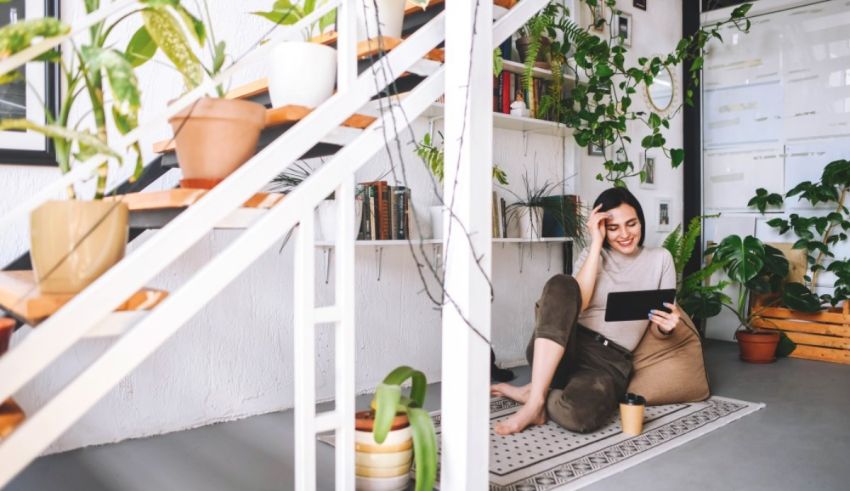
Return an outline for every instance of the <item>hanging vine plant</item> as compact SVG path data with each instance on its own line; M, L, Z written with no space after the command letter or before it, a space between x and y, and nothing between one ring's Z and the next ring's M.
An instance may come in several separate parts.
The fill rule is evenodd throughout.
M722 42L721 30L730 24L742 32L748 32L751 24L746 17L752 4L744 4L734 9L729 18L681 39L674 50L665 56L641 57L633 67L626 64L629 49L613 27L616 16L621 12L616 7L616 0L581 0L593 12L603 4L611 14L607 17L594 17L594 22L586 27L579 26L566 15L565 9L550 9L533 18L527 30L532 38L532 45L547 52L556 80L561 81L561 74L575 74L575 87L564 97L561 83L551 84L547 93L542 95L537 113L551 115L558 121L572 128L575 141L583 147L593 144L603 148L605 158L604 171L596 176L599 181L607 180L618 186L625 186L625 178L639 176L642 182L647 178L643 171L636 170L627 147L632 141L627 126L632 122L640 122L651 131L639 141L643 151L659 148L676 168L684 162L684 149L670 147L664 134L684 104L693 105L693 93L699 82L699 73L703 66L706 47L711 38ZM692 85L685 88L683 101L676 108L666 112L635 110L631 104L641 85L649 88L662 70L674 68L684 63L691 75ZM536 57L528 56L526 60L526 84L530 76ZM549 44L541 44L538 38L547 32L552 40ZM598 36L594 31L607 31L607 35ZM552 36L557 31L561 36Z

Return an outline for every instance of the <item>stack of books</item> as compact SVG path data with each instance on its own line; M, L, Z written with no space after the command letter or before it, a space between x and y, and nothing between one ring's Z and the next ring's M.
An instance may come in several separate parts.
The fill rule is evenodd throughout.
M363 205L363 212L358 240L405 240L409 238L410 190L404 186L391 186L385 181L358 183L357 191L358 196L362 197Z

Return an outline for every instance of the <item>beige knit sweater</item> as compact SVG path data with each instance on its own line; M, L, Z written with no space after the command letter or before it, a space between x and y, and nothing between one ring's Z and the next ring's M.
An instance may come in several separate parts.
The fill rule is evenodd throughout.
M602 249L600 264L593 293L588 306L578 317L578 323L601 334L632 352L637 346L649 325L648 319L633 321L609 322L604 321L608 292L666 289L676 288L676 276L672 256L665 248L642 247L633 254L627 256L611 249ZM584 249L576 262L574 272L578 272L587 258L588 250Z

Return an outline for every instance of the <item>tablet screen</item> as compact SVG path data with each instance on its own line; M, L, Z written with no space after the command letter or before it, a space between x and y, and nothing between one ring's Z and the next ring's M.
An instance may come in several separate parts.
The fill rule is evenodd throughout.
M660 290L651 290L616 292L608 293L605 316L605 322L640 320L648 320L649 311L653 309L667 311L671 310L662 303L674 303L676 291L675 289L664 289Z

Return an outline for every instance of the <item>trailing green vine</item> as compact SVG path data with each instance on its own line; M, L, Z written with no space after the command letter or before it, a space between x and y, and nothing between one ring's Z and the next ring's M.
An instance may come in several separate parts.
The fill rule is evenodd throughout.
M632 122L642 122L651 132L639 142L643 151L658 148L670 159L672 167L678 167L684 160L684 149L669 147L664 132L684 104L692 105L694 90L699 84L699 73L703 66L706 46L712 38L722 42L721 29L730 24L745 33L750 29L750 22L746 16L752 4L744 4L734 9L729 18L683 38L672 52L664 56L640 57L636 66L627 65L626 60L629 50L611 26L618 12L615 0L581 0L592 10L602 1L610 13L608 19L597 19L593 25L581 27L566 15L564 7L552 2L525 26L531 41L525 63L525 84L529 83L538 50L547 50L555 81L541 98L541 103L536 114L545 114L572 128L575 141L583 147L593 144L603 148L606 160L603 164L605 171L595 177L624 187L626 178L637 176L643 181L647 178L644 172L636 169L626 147L632 142L627 125ZM685 63L693 82L684 92L683 102L671 112L633 110L633 99L641 86L649 87L662 70L672 68ZM564 96L562 82L564 73L575 75L575 86ZM603 27L606 22L609 27L607 36L597 36L591 30ZM552 41L547 45L541 42L542 33L547 33ZM615 160L617 153L623 156Z

